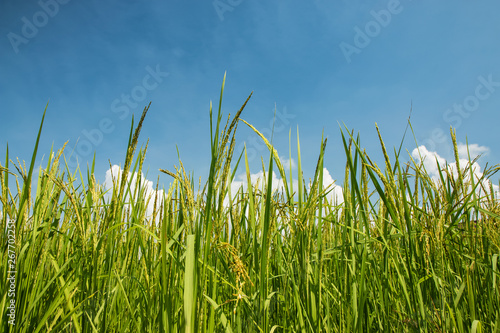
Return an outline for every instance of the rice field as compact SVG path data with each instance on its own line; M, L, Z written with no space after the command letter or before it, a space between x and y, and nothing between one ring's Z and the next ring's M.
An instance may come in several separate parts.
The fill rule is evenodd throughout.
M480 178L473 177L473 156L453 172L447 165L440 165L440 179L431 179L422 164L412 159L407 163L400 163L405 153L400 149L387 150L380 134L380 144L385 160L381 167L372 161L361 145L361 139L346 128L341 129L346 163L344 179L337 183L343 190L343 199L336 201L329 195L333 187L323 187L323 161L327 147L327 139L318 140L318 158L315 175L307 180L302 173L300 143L297 132L297 151L288 154L298 161L296 170L284 167L275 148L258 130L240 118L249 97L232 118L210 108L210 171L205 184L198 183L180 160L175 170L160 170L170 176L171 184L160 197L148 196L143 186L131 186L130 173L141 174L148 144L138 148L139 135L149 107L145 108L138 124L133 123L121 173L114 180L114 185L108 193L94 176L94 163L86 170L69 170L63 148L50 153L45 167L33 178L43 119L29 166L12 161L8 151L0 165L1 237L2 259L0 265L0 288L0 332L414 332L500 332L500 202L489 179L500 169L499 165L486 168ZM250 126L269 148L269 154L263 160L264 181L253 183L246 152L234 151L237 126ZM234 193L230 188L236 173L246 173L247 185ZM273 171L286 181L277 189L272 187ZM457 166L459 162L455 133L451 131ZM151 201L154 209L151 217L145 211Z

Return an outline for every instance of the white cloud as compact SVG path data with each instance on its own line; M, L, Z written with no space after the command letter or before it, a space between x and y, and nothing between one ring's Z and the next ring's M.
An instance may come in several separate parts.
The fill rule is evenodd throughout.
M156 190L153 182L146 179L142 173L141 173L139 178L138 174L129 172L128 174L127 181L130 185L130 189L135 200L138 200L139 193L135 194L140 189L136 188L140 185L141 192L143 191L146 202L146 212L145 217L148 219L152 217L154 208L155 196L156 194L157 201L157 205L161 204L164 196L164 190ZM106 171L105 180L103 185L106 192L105 199L108 203L111 199L113 186L114 182L119 187L122 170L118 165L113 165L110 169ZM126 193L125 198L126 202L130 201L130 196ZM130 206L128 203L126 207Z
M327 196L328 201L330 202L339 204L343 202L343 194L342 187L333 183L335 182L326 168L323 168L323 188L325 189L328 187L327 191L330 191ZM233 197L242 186L246 192L248 183L246 174L240 174L234 178L236 178L231 185L231 194ZM267 181L267 177L265 180L263 171L259 171L258 173L250 174L251 182L253 186L258 182L261 189L263 184ZM273 170L272 177L272 187L273 191L277 190L282 191L284 188L283 180L277 176ZM294 192L297 192L298 187L298 183L297 179L293 179L292 182ZM290 189L289 179L287 180L289 188Z
M342 187L334 184L334 181L329 172L325 167L323 170L323 189L330 192L326 195L328 202L334 205L343 203L343 191ZM231 183L231 196L234 198L238 190L241 188L246 192L248 187L248 183L246 173L235 176L236 179ZM258 172L250 175L251 184L254 186L258 183L259 189L263 190L267 180L267 176L265 179L263 171ZM273 191L284 191L284 187L283 180L277 176L273 170L272 177L272 187ZM298 180L293 178L292 182L293 188L293 192L297 194L298 188ZM229 199L227 196L224 200L224 206L229 207ZM323 212L324 216L329 213L327 207L323 207ZM291 192L289 179L287 180L289 189ZM248 207L245 213L248 214Z
M480 146L477 144L470 144L469 143L468 148L470 154L471 160L475 159L478 156L484 154L484 155L488 154L490 150L488 147L484 146ZM459 157L467 158L468 157L467 146L466 144L459 143L457 144L457 148L459 155Z
M323 170L323 188L327 188L332 191L327 195L327 197L328 201L334 204L339 204L343 203L344 200L343 195L343 188L340 186L333 183L336 181L334 181L329 172L325 167Z
M426 147L422 145L412 151L412 156L418 164L422 161L426 170L431 179L437 183L440 182L439 170L436 162L436 158L439 163L440 168L443 170L446 166L447 161L435 152L428 151ZM459 155L459 162L461 170L469 169L469 161L467 151L467 145L461 144L457 144L457 148ZM485 146L480 146L476 144L469 144L469 151L471 160L481 154L489 152L489 148ZM477 161L472 164L472 172L475 183L483 177L481 167ZM448 170L455 179L458 175L457 168L455 160L448 164ZM489 193L490 181L485 178L482 182L483 186ZM496 196L500 196L499 187L498 185L492 184L493 190ZM471 182L471 175L468 171L464 178L464 182ZM484 194L482 187L478 186L478 192ZM446 172L442 175L446 177ZM422 160L420 158L421 155Z
M411 156L419 163L423 161L423 164L426 170L429 175L433 180L438 181L439 179L439 171L438 167L436 163L436 159L441 167L446 164L446 160L440 156L435 152L428 151L424 144L413 150Z
M243 190L246 191L248 186L246 172L235 177L236 179L231 184L231 194L234 198L234 196L241 187L243 187ZM263 171L258 171L260 172L254 174L250 174L250 179L253 186L258 182L260 187L262 188L261 185L267 182L267 175L265 180ZM272 175L272 191L279 190L284 190L284 185L282 179L277 177L276 173L273 170ZM294 179L293 184L296 189L297 183Z
M293 170L294 169L295 169L297 165L296 164L295 160L293 158L289 159L288 159L284 157L280 157L280 160L285 170L289 170L290 168L290 163Z

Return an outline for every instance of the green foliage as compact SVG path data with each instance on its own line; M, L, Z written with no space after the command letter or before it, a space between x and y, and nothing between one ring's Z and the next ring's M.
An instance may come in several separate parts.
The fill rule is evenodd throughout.
M250 96L234 117L221 128L223 84L217 116L210 107L211 163L207 184L196 193L194 181L187 175L181 160L175 172L160 170L172 177L173 182L161 198L148 198L143 187L133 187L127 171L140 173L148 145L135 154L141 127L149 106L145 109L136 129L132 126L123 172L116 180L107 201L103 187L94 178L94 162L84 177L79 169L72 173L64 162L63 149L51 154L47 166L38 173L36 193L30 187L42 127L39 132L29 170L10 161L8 149L4 167L0 163L1 239L2 256L0 275L5 282L8 276L8 223L15 220L16 278L16 325L8 325L9 284L0 283L0 332L358 332L377 331L400 332L454 332L483 331L500 332L500 204L485 181L500 167L487 168L479 180L474 178L471 161L454 175L447 166L439 166L442 175L438 181L431 179L423 165L413 161L401 166L400 150L390 158L379 132L386 168L380 169L361 147L360 139L341 129L346 158L343 202L334 202L329 195L333 188L323 186L323 158L326 153L326 139L321 139L316 173L307 185L302 174L299 137L297 132L297 174L284 168L272 143L255 128L247 123L269 148L269 164L260 183L252 183L246 151L233 163L236 130L243 110ZM230 186L242 157L247 178L247 185L232 194ZM283 180L283 187L273 190L272 174L276 167ZM148 200L154 200L154 217L145 218ZM11 194L12 176L15 180L18 195Z

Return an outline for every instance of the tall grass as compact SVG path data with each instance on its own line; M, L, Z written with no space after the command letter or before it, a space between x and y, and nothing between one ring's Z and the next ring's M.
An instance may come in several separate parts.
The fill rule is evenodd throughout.
M440 164L440 180L431 179L422 164L412 160L402 165L401 149L389 155L379 132L380 143L385 159L383 169L376 165L362 148L360 138L341 128L346 160L342 202L334 202L329 195L333 188L323 186L323 165L327 140L319 142L317 167L313 178L307 183L302 172L299 136L297 132L297 171L285 170L272 143L247 122L269 149L269 159L263 165L264 180L253 184L246 151L234 158L235 133L248 98L238 112L223 125L221 108L223 84L217 113L210 108L210 171L206 184L199 188L180 160L176 171L163 170L173 181L162 197L148 198L140 181L134 188L128 172L141 174L147 145L137 151L139 134L149 106L144 111L137 126L132 125L123 170L114 180L114 185L107 195L94 176L94 161L88 170L70 170L64 159L63 149L51 153L46 166L38 174L36 188L30 188L42 125L38 135L30 167L10 161L8 149L4 165L0 164L1 236L2 257L0 275L5 282L8 276L8 222L15 221L16 240L15 326L8 324L7 308L11 300L7 284L0 284L0 332L353 332L378 331L411 332L500 332L500 204L486 180L499 170L498 166L487 168L479 179L474 178L471 161L454 172ZM247 186L231 194L231 184L238 169L247 175ZM273 191L273 170L277 170L283 180L282 186ZM145 213L150 199L155 209L152 217ZM13 179L18 194L12 195Z

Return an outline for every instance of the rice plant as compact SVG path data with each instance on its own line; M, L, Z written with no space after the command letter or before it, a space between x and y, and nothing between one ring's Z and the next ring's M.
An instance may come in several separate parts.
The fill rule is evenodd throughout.
M170 178L171 184L161 195L151 196L130 174L141 174L148 144L138 149L139 135L149 107L145 108L137 126L133 120L122 172L115 175L109 192L94 177L95 160L87 170L69 170L63 148L50 154L46 166L38 171L35 188L31 187L43 123L43 116L30 166L10 160L8 148L4 164L0 164L1 237L2 257L0 275L5 283L0 284L0 332L375 332L500 332L500 205L489 180L500 168L496 166L486 168L480 178L474 176L474 158L460 166L454 131L450 134L455 145L456 169L439 164L440 179L431 178L422 163L411 158L404 164L401 149L388 152L379 132L385 166L379 167L362 148L361 139L346 128L340 128L346 159L341 201L332 199L332 187L323 187L324 157L327 153L327 139L319 140L316 172L308 183L302 172L299 134L296 153L297 171L285 169L271 140L241 118L249 97L235 115L224 123L221 109L224 87L223 83L217 112L210 109L210 171L205 185L197 184L180 160L175 170L160 170ZM253 183L246 150L235 153L235 134L240 121L264 141L270 153L262 162L263 179ZM231 186L237 172L246 174L247 184L233 193ZM284 182L273 188L273 169ZM154 202L153 214L146 212L149 202ZM10 315L12 299L15 304L15 316Z

